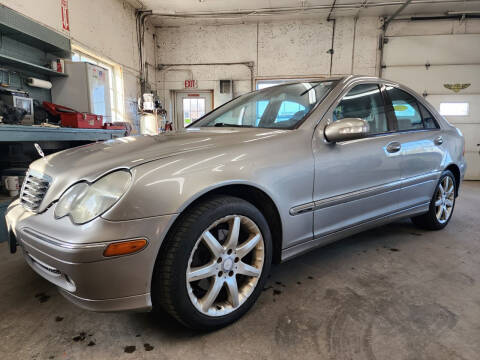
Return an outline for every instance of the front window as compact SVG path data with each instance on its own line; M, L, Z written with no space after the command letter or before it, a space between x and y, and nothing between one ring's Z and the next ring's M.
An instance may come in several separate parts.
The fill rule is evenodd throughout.
M378 84L361 84L352 88L342 99L333 112L333 121L349 118L359 118L365 120L369 125L369 135L379 134L389 132L388 123L383 100Z
M299 125L303 120L325 97L335 85L335 81L318 81L310 82L292 83L268 88L241 96L219 108L192 124L192 127L250 127L282 129L292 129Z

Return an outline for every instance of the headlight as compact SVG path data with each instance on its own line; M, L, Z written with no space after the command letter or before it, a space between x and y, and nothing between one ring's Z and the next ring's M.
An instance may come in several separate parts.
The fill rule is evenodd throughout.
M72 220L75 224L83 224L88 222L99 216L113 206L126 191L131 181L131 174L127 171L122 170L111 173L101 178L92 184L88 184L85 182L78 183L69 188L60 198L55 209L55 217L60 218L69 215Z

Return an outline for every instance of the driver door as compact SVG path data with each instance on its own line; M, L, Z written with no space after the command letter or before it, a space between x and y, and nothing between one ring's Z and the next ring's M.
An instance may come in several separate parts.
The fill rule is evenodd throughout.
M402 152L397 143L397 135L393 130L393 119L390 109L386 104L382 86L376 83L351 85L338 101L333 104L329 112L317 128L314 135L313 144L315 163L314 198L315 202L314 221L314 238L318 239L336 232L356 226L399 210L402 206L401 191L401 164ZM329 122L340 120L344 118L360 118L367 121L370 128L368 136L365 138L328 144L323 135L324 126Z

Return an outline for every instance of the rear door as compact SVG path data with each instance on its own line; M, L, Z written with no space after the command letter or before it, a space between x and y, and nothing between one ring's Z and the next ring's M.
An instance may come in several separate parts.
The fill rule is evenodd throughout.
M402 199L408 207L418 206L429 202L433 193L436 183L442 171L441 167L444 151L442 132L434 118L425 106L412 95L406 91L395 86L385 86L386 100L391 102L396 122L397 140L401 145L401 153L402 157L401 170L403 185Z
M315 161L314 202L315 206L314 217L314 237L318 238L368 221L397 211L403 208L401 196L401 150L398 143L398 135L392 131L392 115L386 110L380 85L376 83L363 83L349 87L339 100L333 104L330 112L326 114L328 123L345 118L361 118L367 121L370 127L370 136L362 139L327 144L323 135L323 126L318 126L315 133L313 146Z
M465 159L468 165L465 176L466 180L480 180L480 81L480 46L480 34L445 34L437 35L389 36L384 48L382 77L399 82L406 85L425 97L448 121L461 130L465 138Z

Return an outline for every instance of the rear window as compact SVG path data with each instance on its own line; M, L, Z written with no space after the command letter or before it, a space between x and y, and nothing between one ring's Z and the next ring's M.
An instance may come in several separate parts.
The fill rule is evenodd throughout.
M419 105L424 124L425 129L434 129L439 128L437 122L431 113L426 108L426 107L419 103Z
M439 128L437 121L428 109L418 101L413 96L406 92L397 88L387 86L386 89L391 100L394 112L397 122L397 127L399 131L422 129L435 129Z
M398 131L421 129L425 128L424 127L422 117L418 104L415 98L409 94L397 88L391 87L386 88L391 100L397 121Z

